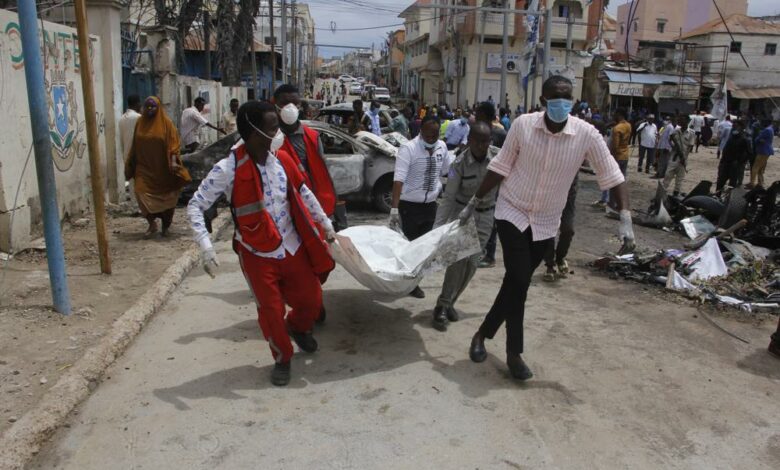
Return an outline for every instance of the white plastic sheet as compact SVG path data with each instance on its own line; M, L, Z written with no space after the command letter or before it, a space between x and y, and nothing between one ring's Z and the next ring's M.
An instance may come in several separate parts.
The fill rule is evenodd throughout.
M346 229L337 234L336 241L330 245L332 255L338 264L344 267L359 283L375 292L398 297L406 295L414 289L425 275L441 270L460 260L481 252L476 226L473 219L462 227L455 221L439 227L411 242L407 240L401 235L384 226L357 226Z
M703 247L682 259L683 265L692 265L692 271L688 278L691 281L703 280L728 274L728 270L721 254L717 240L711 237Z

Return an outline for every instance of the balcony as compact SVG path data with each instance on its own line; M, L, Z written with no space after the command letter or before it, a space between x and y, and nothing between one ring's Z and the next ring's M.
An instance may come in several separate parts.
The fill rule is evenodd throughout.
M564 23L560 23L554 22L552 28L552 39L556 41L560 40L565 42L567 35L567 31L568 25ZM572 27L572 37L573 41L585 41L587 34L587 26L574 24ZM560 21L566 19L560 18L554 18L554 21Z

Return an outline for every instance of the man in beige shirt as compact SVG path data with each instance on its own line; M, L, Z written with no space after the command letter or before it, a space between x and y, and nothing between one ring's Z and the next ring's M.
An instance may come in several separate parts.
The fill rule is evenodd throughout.
M236 114L239 107L239 100L235 98L230 100L230 109L222 115L222 128L225 133L229 135L237 131L236 118Z

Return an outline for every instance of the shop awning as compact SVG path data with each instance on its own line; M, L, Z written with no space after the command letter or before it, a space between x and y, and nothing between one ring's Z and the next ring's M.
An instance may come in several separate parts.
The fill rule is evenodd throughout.
M764 88L742 88L730 89L728 90L733 98L750 100L755 99L759 99L780 98L780 87L768 87Z
M673 84L678 84L682 82L684 84L698 84L697 80L691 77L682 77L677 75L653 73L630 73L623 71L618 71L604 70L604 73L610 82L633 83L650 85Z

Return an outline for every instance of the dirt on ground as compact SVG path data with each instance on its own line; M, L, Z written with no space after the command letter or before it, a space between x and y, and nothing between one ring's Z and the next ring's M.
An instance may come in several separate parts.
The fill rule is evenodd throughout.
M109 330L112 322L133 304L192 243L184 209L177 210L169 238L163 238L157 235L147 239L142 236L148 224L126 203L122 208L114 205L108 218L109 247L113 274L107 276L100 273L94 217L89 213L63 223L63 234L69 287L72 301L72 314L66 317L53 310L46 257L43 240L34 243L40 246L22 251L9 260L0 260L0 386L0 433L35 405L44 393L57 382L60 376Z

